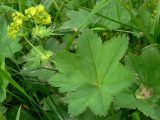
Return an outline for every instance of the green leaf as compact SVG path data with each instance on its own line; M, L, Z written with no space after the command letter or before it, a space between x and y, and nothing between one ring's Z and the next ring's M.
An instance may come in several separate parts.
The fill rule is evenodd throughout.
M153 36L156 25L156 20L153 16L148 10L143 8L139 8L137 18L139 19L142 24L134 24L136 25L132 24L139 29L141 29L141 26L144 26L145 32L146 30L148 34L152 34Z
M4 78L3 80L1 76L0 77L0 81L1 79L0 84L0 102L3 102L6 98L6 88L8 84L8 80L7 82ZM0 56L0 68L5 69L5 57L1 55Z
M28 76L33 77L37 77L41 82L45 82L48 81L49 78L47 77L50 76L56 73L56 72L51 69L44 68L40 68L32 69L33 68L24 67L21 71L22 74Z
M1 85L0 92L0 102L3 102L6 98L6 92L5 87L7 86L3 87L5 85Z
M17 113L16 118L15 120L20 120L21 107L22 106L20 106Z
M0 56L11 57L13 56L13 54L21 50L22 47L21 46L18 42L20 41L16 39L16 40L9 39L7 36L7 26L6 21L5 21L0 18L0 24L1 22L0 26L1 30L0 28L0 49L1 53L0 51Z
M44 50L42 46L38 46L36 47L31 49L30 53L26 56L26 62L28 62L24 65L23 69L29 69L27 68L37 69L37 67L44 67L49 65L49 61L48 63L50 57L52 56L52 52L50 51Z
M106 118L104 115L103 117L92 114L94 113L89 110L86 110L85 112L77 117L76 116L76 120L106 120L106 119ZM107 119L108 120L109 120L111 119ZM107 116L107 118L108 118L108 117Z
M123 0L113 0L111 1L110 2L110 3L102 9L99 13L100 14L108 18L110 19L107 19L103 20L100 22L104 22L105 25L110 29L116 29L120 27L122 25L119 23L126 24L131 20L131 17L129 13L125 7L128 4L124 3L127 1ZM135 14L132 10L131 12L133 12Z
M146 47L142 50L142 51L141 55L138 56L133 54L129 54L126 58L126 64L136 72L138 76L138 80L139 86L141 86L143 85L153 90L153 94L149 95L155 97L155 101L157 97L158 100L160 96L160 78L159 72L160 70L159 64L160 66L160 47L157 45L151 45Z
M129 13L123 4L124 0L109 0L111 1L107 1L106 5L97 13L105 17L101 17L97 15L93 14L91 18L86 22L86 26L90 24L97 24L95 23L102 24L103 26L107 26L110 29L116 29L120 27L122 23L123 24L127 24L131 19L131 17ZM82 23L86 18L86 17L90 15L91 13L85 10L80 9L79 11L69 11L67 14L67 15L70 19L61 26L68 29L79 28L80 28ZM135 16L135 11L131 10L131 14L132 12ZM97 2L97 6L99 3L100 2Z
M152 118L156 120L159 120L160 118L160 113L159 115L160 107L158 105L154 104L150 104L150 102L146 100L142 100L136 99L135 95L132 93L121 93L115 97L115 102L116 106L118 106L120 108L124 108L135 109L137 108L146 115L151 117Z
M46 26L37 26L32 29L32 34L33 38L42 38L40 39L46 38L52 35L53 35L53 29L50 27L46 28Z
M102 44L102 40L93 32L89 30L83 32L79 39L78 49L76 54L71 53L67 52L61 52L57 54L56 59L56 65L59 73L52 77L50 83L54 86L59 88L60 92L68 92L66 100L69 105L69 111L72 116L77 116L83 112L89 107L95 114L102 115L106 114L112 101L114 95L123 89L129 86L134 78L134 76L131 71L130 71L123 65L119 62L126 52L128 44L128 39L125 35L121 36L114 37L109 41Z
M77 28L78 29L81 25L81 23L86 17L87 16L89 15L89 12L81 9L78 11L69 11L67 14L67 16L71 19L67 21L61 26L64 28L68 29L72 29ZM87 25L93 22L92 20L89 20Z
M61 42L59 41L54 37L49 38L46 42L45 48L48 50L52 51L53 53L57 53L56 52L61 50L64 49L65 45L66 47L66 43L64 43L69 41L66 41L71 39L70 38L70 36L68 37L67 38L65 34L63 39L66 38L68 39L66 40L66 39L62 41L65 41L63 43L59 43Z
M139 88L134 90L132 90L129 92L125 92L120 94L115 97L115 102L118 107L123 108L138 109L146 115L156 120L159 120L160 118L160 113L159 115L160 108L158 104L160 95L160 87L159 89L160 83L160 78L159 73L160 69L159 64L160 66L160 47L157 45L149 45L143 49L141 55L139 55L129 54L126 58L126 65L127 65L134 70L137 75L138 79L137 81Z
M5 67L5 57L12 57L14 53L15 53L21 50L22 47L21 46L18 42L18 40L12 40L7 37L7 24L5 20L3 20L0 16L0 24L1 22L0 27L0 69L1 67L4 71ZM1 80L0 85L0 102L4 101L4 100L6 97L6 90L5 90L8 84L8 81L7 80L0 77Z

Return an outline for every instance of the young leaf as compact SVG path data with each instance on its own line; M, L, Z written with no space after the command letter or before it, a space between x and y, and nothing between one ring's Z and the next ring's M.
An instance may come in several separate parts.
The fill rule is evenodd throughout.
M52 56L52 52L50 51L44 50L42 46L36 46L36 47L31 49L30 53L26 56L26 61L27 63L25 64L23 68L25 69L25 70L29 68L34 69L38 67L41 67L46 65L46 66L50 63L48 62L50 57Z
M59 73L52 77L50 81L51 85L56 86L54 87L59 87L60 92L68 92L66 100L69 105L69 111L72 116L76 116L80 114L84 111L89 107L95 114L102 115L106 114L112 101L113 96L124 88L128 87L132 82L134 76L131 71L130 71L118 61L125 55L127 49L128 43L128 37L124 36L113 37L110 41L103 44L101 40L93 31L88 30L83 32L79 40L77 54L66 52L61 52L57 54L56 59L56 65Z

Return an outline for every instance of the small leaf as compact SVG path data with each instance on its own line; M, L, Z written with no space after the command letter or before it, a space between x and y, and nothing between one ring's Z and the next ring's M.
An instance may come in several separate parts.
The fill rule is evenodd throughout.
M47 29L46 26L37 26L32 29L32 34L33 38L42 38L40 39L45 38L46 38L52 35L53 35L53 29L49 27Z
M52 52L50 51L45 50L41 47L43 46L38 46L36 47L31 49L30 53L26 56L26 63L23 68L24 68L24 70L29 68L36 69L38 67L43 67L48 65L50 63L48 62L50 57L52 56ZM36 51L38 50L39 52Z

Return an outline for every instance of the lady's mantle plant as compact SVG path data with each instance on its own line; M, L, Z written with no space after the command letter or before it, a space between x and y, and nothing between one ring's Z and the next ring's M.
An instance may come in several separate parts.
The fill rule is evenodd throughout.
M88 107L96 114L100 115L104 115L106 114L115 95L125 88L129 86L135 78L134 74L122 64L119 62L126 53L128 46L128 39L125 35L114 37L110 40L104 43L102 41L93 31L88 30L83 32L79 39L78 49L75 54L63 51L58 53L55 60L57 68L60 72L52 78L50 82L52 86L60 87L60 92L68 92L67 97L66 95L66 100L69 105L69 111L72 116L76 116L80 114L85 111Z
M6 99L6 90L8 83L7 78L12 85L23 93L22 95L14 91L15 95L20 96L28 105L25 111L29 112L34 116L40 114L39 118L44 119L54 119L59 117L59 120L64 119L68 120L69 114L76 119L84 120L87 119L103 120L103 118L108 120L117 118L120 119L135 119L135 114L137 114L136 119L140 119L141 115L146 118L149 117L156 120L160 120L159 110L160 112L160 77L159 73L160 69L160 49L158 45L149 45L154 42L159 42L159 7L155 8L152 4L144 4L151 3L157 4L157 0L151 1L151 0L140 3L135 6L133 1L119 0L97 0L93 7L85 8L79 6L78 11L63 9L63 5L58 8L62 1L56 3L54 8L49 12L55 15L54 24L51 19L51 15L46 11L44 6L40 4L36 6L28 8L24 11L12 13L12 21L7 28L7 22L1 19L0 30L0 79L2 79L0 83L0 103ZM21 80L18 85L9 75L3 71L9 71L17 80L22 79L28 84L24 88L26 92L21 89ZM33 105L22 97L23 95L34 100ZM11 59L13 66L9 64L12 69L6 68ZM122 116L125 109L129 115ZM127 33L130 37L120 34L123 32ZM130 53L130 50L140 54L138 55ZM140 49L147 45L146 47L140 53ZM98 35L91 30L98 31ZM26 94L31 92L31 97ZM52 29L53 23L56 28ZM11 58L6 61L5 57ZM7 29L9 38L4 34L7 34ZM131 111L130 114L130 109L138 109ZM40 90L40 88L45 88L45 90ZM60 98L65 95L65 99ZM63 104L63 99L67 104ZM65 18L67 14L69 19ZM13 54L19 51L19 54ZM150 8L149 12L146 8ZM112 38L115 34L119 34ZM72 47L74 43L76 47ZM128 51L128 43L130 47ZM143 116L140 111L144 113ZM57 13L53 10L56 9ZM77 3L77 1L71 0ZM56 87L58 87L58 93ZM64 94L58 94L60 92ZM105 39L110 38L110 40ZM69 109L67 110L67 105Z

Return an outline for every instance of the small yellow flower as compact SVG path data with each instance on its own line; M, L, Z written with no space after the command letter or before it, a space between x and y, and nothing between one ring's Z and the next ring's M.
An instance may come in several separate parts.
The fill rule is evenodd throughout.
M22 13L18 12L14 12L12 15L13 19L16 18L20 19L24 19L24 15Z
M43 25L48 24L52 23L51 22L51 17L45 10L45 9L43 5L36 5L38 6L27 8L29 9L25 10L25 15L28 16L26 17L30 19L31 18L38 24L45 24Z
M22 26L23 20L17 19L19 20L15 21L15 24L19 26Z
M42 24L51 24L52 20L51 22L51 16L48 14L46 14L46 18L42 19Z
M37 13L44 12L45 10L43 5L39 5L35 7L37 8L36 9Z
M35 16L36 15L36 11L35 7L31 7L25 10L25 14L32 15L30 16Z
M8 28L8 36L11 38L16 38L16 35L17 31L16 30L11 27L13 26L8 26L7 30Z
M21 28L23 23L24 18L25 18L23 14L19 12L16 12L12 14L12 18L13 20L8 27L8 36L11 38L16 38L16 36L18 32Z

